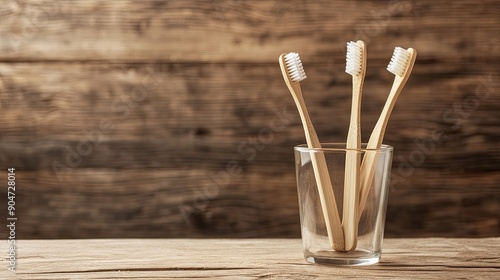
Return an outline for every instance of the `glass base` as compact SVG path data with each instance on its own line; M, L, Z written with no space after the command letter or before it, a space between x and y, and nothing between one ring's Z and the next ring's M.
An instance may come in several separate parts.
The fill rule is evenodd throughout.
M320 251L315 253L305 252L304 256L306 260L311 263L326 265L355 266L364 265L369 265L377 263L380 261L381 255L380 253L373 253L366 251L361 250L357 250L352 252L344 252L324 251Z

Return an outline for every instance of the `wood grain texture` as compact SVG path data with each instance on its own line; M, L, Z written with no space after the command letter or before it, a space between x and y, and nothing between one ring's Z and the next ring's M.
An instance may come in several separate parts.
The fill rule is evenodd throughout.
M308 78L301 84L312 120L322 142L344 142L347 134L351 96L350 76L344 73L345 42L362 38L368 43L368 67L362 106L362 140L366 142L385 101L393 78L385 69L395 46L413 47L420 52L414 71L393 112L384 141L395 147L386 231L387 236L423 237L428 236L479 237L500 236L500 124L498 84L500 74L498 30L500 25L498 1L403 1L389 3L382 1L207 1L104 1L21 0L0 2L0 168L16 167L19 190L19 210L24 224L18 228L21 238L188 237L299 237L299 224L292 147L305 141L300 119L280 74L277 58L284 51L300 52ZM229 167L242 169L228 181L224 175ZM0 187L0 204L5 205L6 189ZM186 223L179 207L190 213ZM222 184L218 191L204 187Z
M79 167L136 167L172 167L181 161L190 166L212 161L217 167L221 161L248 158L247 153L238 153L238 145L252 138L259 146L279 146L282 153L277 154L260 151L255 160L279 160L289 155L292 147L305 141L298 114L275 65L186 65L182 64L136 65L123 64L101 65L44 63L38 64L0 64L3 117L0 121L0 133L6 161L23 169L48 168L53 160L64 162L68 149L76 151L79 142L93 143L93 150L82 162ZM452 163L451 167L480 171L490 171L499 165L497 107L500 97L496 92L497 76L484 77L473 73L465 73L458 77L436 80L428 73L434 66L421 65L398 101L389 124L385 142L395 145L397 153L407 158L412 151L419 148L418 141L431 141L435 149L426 154L424 165L433 164L432 168L451 168L438 162L451 162L458 157L463 161ZM302 85L311 116L322 142L343 142L346 138L349 122L350 94L350 76L340 74L343 68L330 65L313 65L308 71L311 75ZM362 139L366 142L386 99L394 75L382 71L368 79L362 110ZM135 154L132 164L121 159L120 152ZM166 151L183 149L183 154L171 154ZM429 90L429 85L418 81L433 82L433 90ZM476 97L475 88L481 89L481 98ZM436 95L434 89L438 92L446 91L446 95ZM476 102L477 107L470 107L469 101Z
M337 267L309 264L303 259L300 239L234 239L230 240L218 239L107 239L85 240L22 240L18 242L18 269L16 276L26 280L33 279L124 279L128 278L141 279L205 279L209 278L226 279L397 279L405 278L420 279L497 279L500 264L497 252L500 248L500 238L474 239L448 239L433 238L429 239L385 239L381 263L372 266L350 267ZM12 278L12 273L2 269L0 276ZM2 259L1 264L6 265L6 261Z
M280 53L292 49L299 52L304 61L324 61L325 57L344 52L345 42L358 38L368 42L370 57L385 60L391 55L393 46L410 44L423 55L420 59L449 60L453 61L479 57L479 49L492 48L498 52L498 27L500 23L498 6L495 0L482 1L480 5L473 1L419 1L405 0L389 2L375 1L317 1L307 4L300 0L286 1L233 1L219 0L173 1L149 0L144 1L60 0L30 1L25 0L3 8L1 28L3 37L0 61L78 60L151 60L223 62L275 62Z
M17 233L20 238L27 238L31 236L42 236L46 238L82 238L98 236L117 237L200 237L207 236L218 237L299 236L297 196L294 177L272 172L263 174L255 171L247 171L225 177L216 169L92 169L86 168L67 173L61 183L50 171L18 172L17 184L20 188L17 195L18 207L18 216L23 218L22 226L18 226Z
M46 238L131 237L205 237L261 237L300 236L299 217L292 155L289 163L281 172L254 166L243 167L241 174L232 174L228 177L221 175L222 169L167 168L163 169L107 169L75 168L64 174L64 181L59 181L52 171L30 171L17 170L17 212L22 221L16 231L20 238L42 237ZM498 231L498 203L500 196L497 191L500 176L487 174L458 177L454 171L431 171L419 169L403 183L391 187L386 225L386 237L414 236L487 236Z

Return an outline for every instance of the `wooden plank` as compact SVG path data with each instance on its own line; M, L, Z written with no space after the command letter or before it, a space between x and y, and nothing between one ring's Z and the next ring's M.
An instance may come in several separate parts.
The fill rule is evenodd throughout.
M238 173L224 170L182 169L76 169L66 174L62 182L50 171L27 172L22 170L16 170L17 195L17 215L24 220L17 230L18 236L45 238L95 238L100 237L178 237L227 236L235 237L262 236L298 236L299 232L296 188L293 172L285 177L273 173L263 174L256 172Z
M461 278L496 279L500 268L497 252L500 248L500 238L474 239L454 239L432 238L428 239L385 239L381 263L372 266L350 267L338 267L307 264L303 258L300 239L200 239L140 239L54 240L18 240L18 269L16 276L26 279L123 279L129 278L139 279L198 279L203 278L232 279L336 279L357 278L376 279L401 278L424 279L457 279ZM12 273L4 269L0 273L4 277L12 277Z
M498 58L498 32L500 10L495 0L481 1L481 6L472 1L418 1L406 0L389 2L375 1L333 1L324 0L306 4L301 0L285 1L173 1L147 0L143 1L61 0L21 0L0 9L1 22L0 61L95 60L167 61L274 62L281 51L298 50L306 61L321 61L337 59L335 54L344 53L345 41L363 39L369 43L369 54L372 59L386 60L391 55L393 46L409 43L419 51L420 59L435 61L462 61L480 56Z
M220 168L114 169L95 169L75 168L64 174L62 181L51 171L34 171L16 170L17 195L16 200L17 215L22 221L17 229L18 235L23 238L106 238L153 237L299 237L300 232L295 177L293 162L284 167L249 165L245 167L239 160L242 168L241 173L231 172L222 164ZM458 176L456 171L429 170L417 169L408 177L400 178L396 167L391 177L395 184L391 186L385 231L387 237L413 236L484 237L497 235L500 222L500 212L498 184L500 177L498 173L475 173ZM6 189L1 189L0 194L6 202ZM0 212L0 218L5 218L6 212Z
M118 64L0 63L0 91L1 95L0 142L1 162L23 169L51 168L53 162L59 162L70 167L159 168L180 166L190 168L219 166L221 161L249 159L259 152L258 160L253 165L272 166L279 169L292 163L291 147L304 142L302 127L292 100L284 85L276 64L268 65L173 64L143 65ZM476 73L460 64L450 63L438 68L425 64L417 67L395 109L387 130L386 141L396 147L396 162L410 161L425 150L425 162L415 167L430 169L448 168L478 172L496 170L500 164L497 136L500 132L498 124L498 73ZM339 65L312 65L308 68L309 78L302 83L313 121L322 142L344 142L346 137L350 104L350 78ZM379 64L379 70L367 78L363 101L362 134L366 142L382 107L393 77ZM77 164L68 163L67 157L76 154L83 160ZM460 71L461 75L449 76L449 71Z

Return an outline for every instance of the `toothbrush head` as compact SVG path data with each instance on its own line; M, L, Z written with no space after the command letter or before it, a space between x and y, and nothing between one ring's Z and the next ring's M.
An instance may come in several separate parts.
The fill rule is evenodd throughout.
M355 42L352 41L347 43L346 64L345 72L351 75L355 76L361 74L362 70L363 58L363 49L361 45Z
M400 47L396 47L393 53L393 55L390 62L387 67L387 70L395 75L399 76L403 76L408 66L409 61L412 54L409 50L404 49Z
M300 58L299 54L294 52L290 52L284 56L284 59L287 70L291 80L294 82L299 82L307 78L301 61Z

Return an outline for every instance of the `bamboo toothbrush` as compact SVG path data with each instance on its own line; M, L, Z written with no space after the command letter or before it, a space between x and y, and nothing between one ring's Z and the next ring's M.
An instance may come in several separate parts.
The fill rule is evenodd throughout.
M352 103L350 120L350 124L347 137L344 188L343 213L342 222L345 240L345 251L351 251L357 247L358 224L358 204L360 180L360 171L361 155L358 151L361 147L360 116L362 91L366 70L366 60L367 56L365 43L359 40L358 42L347 42L346 67L345 72L352 75L352 82L353 86L352 93Z
M322 209L325 221L329 241L333 249L337 251L344 251L344 236L336 202L333 191L324 153L320 152L311 152L311 160L318 189ZM304 80L306 77L299 55L293 52L286 54L282 54L279 58L279 62L283 77L288 88L293 98L299 113L305 133L306 141L309 148L321 148L321 145L309 116L302 93L300 85L300 81Z
M395 77L389 96L385 104L381 114L372 132L367 145L367 149L376 149L380 148L383 140L387 124L393 108L396 102L398 97L407 81L412 71L416 58L417 54L416 50L409 48L406 50L400 47L396 47L390 62L388 65L387 70L395 75ZM361 167L361 181L360 198L358 212L358 219L360 218L365 206L376 168L376 164L378 159L378 153L374 151L367 151L363 160Z

